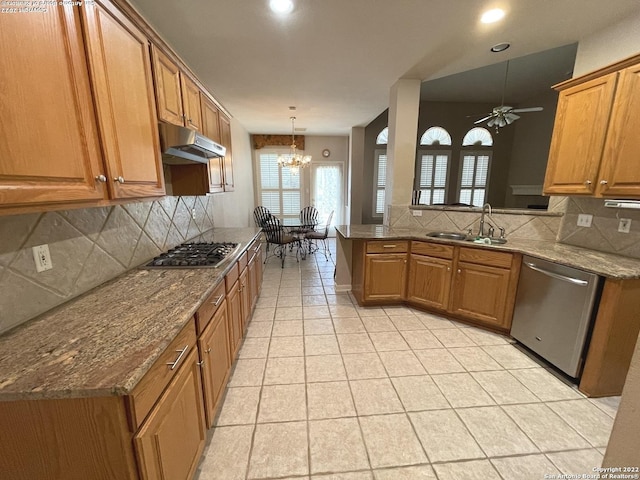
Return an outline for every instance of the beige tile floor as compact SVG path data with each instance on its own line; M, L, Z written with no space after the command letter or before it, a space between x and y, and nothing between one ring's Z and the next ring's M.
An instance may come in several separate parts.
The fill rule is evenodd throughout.
M337 294L333 287L334 264L316 253L300 263L288 257L283 270L275 258L266 264L262 293L226 391L226 395L197 474L198 480L292 479L374 480L433 479L445 480L490 479L515 480L543 479L545 474L584 474L601 465L619 398L587 399L502 336L405 307L360 308L348 294Z

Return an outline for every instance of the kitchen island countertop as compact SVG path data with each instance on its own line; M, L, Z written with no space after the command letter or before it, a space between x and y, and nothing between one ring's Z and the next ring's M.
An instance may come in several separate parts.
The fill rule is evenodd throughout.
M484 245L466 241L446 240L425 236L429 231L422 229L392 228L379 225L337 225L336 229L339 234L346 239L353 240L400 239L415 240L482 248L504 251L516 252L591 272L606 277L616 279L640 279L640 260L633 258L588 249L557 242L540 240L531 240L507 237L507 243L499 245Z
M133 269L110 281L11 330L0 336L0 401L46 398L86 397L129 394L169 344L192 317L198 308L260 231L256 228L215 228L197 237L197 241L216 242L239 242L242 246L235 255L216 268L168 269Z

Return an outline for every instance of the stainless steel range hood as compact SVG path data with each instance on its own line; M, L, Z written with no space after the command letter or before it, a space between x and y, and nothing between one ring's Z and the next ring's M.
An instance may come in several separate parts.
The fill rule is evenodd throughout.
M159 126L163 163L171 165L199 164L207 164L210 158L224 157L226 153L226 148L194 130L184 127L171 124L159 123Z

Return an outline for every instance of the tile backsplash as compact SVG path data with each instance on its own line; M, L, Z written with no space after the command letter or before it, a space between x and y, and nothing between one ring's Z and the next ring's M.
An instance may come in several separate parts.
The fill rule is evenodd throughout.
M416 228L428 231L444 231L465 232L470 229L477 234L481 214L479 210L469 211L434 209L420 209L422 216L413 216L413 210L405 206L391 206L391 212L389 222L389 226L393 228ZM560 225L562 216L539 215L529 212L525 214L501 213L497 211L491 215L498 236L498 227L505 228L507 238L523 238L555 241ZM558 204L556 211L560 213L562 206Z
M173 247L213 227L213 197L178 197L166 196L159 200L133 203L122 205L0 217L0 332L5 331L97 286ZM36 272L32 251L32 246L49 244L53 269L40 273Z
M640 210L609 208L605 207L602 199L576 197L568 197L566 205L565 214L562 221L557 241L564 243L640 259ZM593 215L592 226L588 228L577 226L578 215L584 213ZM621 218L631 219L631 226L629 234L618 232L618 225Z

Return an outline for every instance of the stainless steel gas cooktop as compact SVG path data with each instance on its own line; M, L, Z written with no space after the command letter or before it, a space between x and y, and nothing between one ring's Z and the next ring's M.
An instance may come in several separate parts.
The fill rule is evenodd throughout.
M239 243L212 243L201 242L197 243L184 243L156 257L145 266L145 268L214 268L220 265L230 254L234 253L239 246Z

